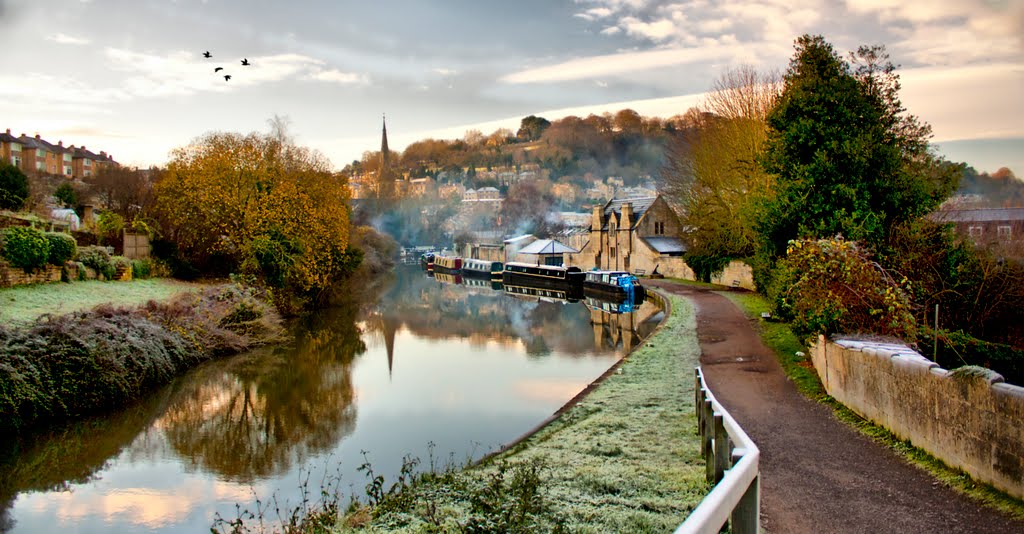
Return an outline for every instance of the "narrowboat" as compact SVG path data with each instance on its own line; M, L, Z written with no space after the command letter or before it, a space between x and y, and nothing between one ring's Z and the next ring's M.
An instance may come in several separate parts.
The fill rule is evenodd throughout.
M503 285L503 292L519 298L529 297L529 300L535 300L565 304L569 302L579 302L578 296L572 295L565 289L553 289L527 286L507 285Z
M464 276L478 278L488 279L501 281L504 268L502 262L475 259L464 259L462 263L462 271Z
M523 286L561 290L574 294L582 294L584 273L577 267L567 267L547 265L539 265L517 262L509 262L504 265L502 279L504 285Z
M431 252L428 252L421 255L420 260L420 264L422 268L429 272L433 272L434 266L435 253Z
M463 284L470 287L487 288L500 291L502 289L502 285L500 277L496 280L492 279L474 277L469 275L469 271L464 270L462 280L463 278Z
M452 274L461 274L462 263L462 259L458 257L439 255L434 256L434 271L437 272Z
M626 271L592 270L585 273L583 285L585 295L616 302L628 301L635 304L641 303L645 296L645 290L634 275Z

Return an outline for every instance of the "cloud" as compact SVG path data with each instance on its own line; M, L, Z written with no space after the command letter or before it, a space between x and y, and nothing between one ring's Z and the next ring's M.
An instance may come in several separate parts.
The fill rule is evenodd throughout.
M698 62L727 59L749 59L752 52L739 45L709 43L702 48L674 48L596 56L574 59L557 64L529 69L509 74L500 78L501 82L515 84L553 82L595 78Z
M456 70L445 68L433 68L433 72L441 75L442 76L452 76L458 73Z
M46 39L60 44L79 45L86 45L92 42L88 39L71 36L63 33L56 33L46 37Z
M614 13L610 8L602 7L588 9L581 13L574 14L574 16L588 21L592 21L608 17Z
M672 20L666 19L662 19L651 22L645 22L633 17L625 17L620 23L622 28L626 31L627 35L644 38L653 41L664 41L676 34L677 30L675 25Z
M369 85L369 77L363 74L344 72L335 69L323 70L312 74L308 77L314 80L337 83L343 85Z

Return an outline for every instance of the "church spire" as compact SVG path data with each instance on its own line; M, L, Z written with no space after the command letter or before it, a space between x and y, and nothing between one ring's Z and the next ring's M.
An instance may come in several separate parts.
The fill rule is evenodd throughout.
M386 123L386 116L382 116L383 125L382 128L381 155L381 167L382 173L386 167L389 161L389 151L387 138Z

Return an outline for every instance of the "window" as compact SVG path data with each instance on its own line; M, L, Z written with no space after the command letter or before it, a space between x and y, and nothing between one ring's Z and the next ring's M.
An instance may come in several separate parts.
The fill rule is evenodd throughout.
M69 166L65 166L64 169L64 173L69 176L73 175L72 174L72 168Z
M36 164L36 170L44 170L45 166L45 165L44 161L37 161Z
M1002 240L1006 240L1010 239L1012 235L1012 231L1011 226L1007 225L1001 225L997 227L997 234L998 238Z
M70 153L64 153L63 156L63 161L68 163L72 161L72 157Z
M613 221L609 223L609 226L610 232L615 232L616 230L616 223Z
M661 235L665 233L665 231L664 222L654 222L655 227L654 232L657 235Z
M10 145L12 153L13 152L21 152L22 149L20 144L14 143Z
M91 176L91 171L89 170L85 170L84 172L84 176L88 177Z
M983 226L968 226L968 233L971 238L977 239L982 237L983 233Z
M85 159L84 160L84 165L87 167L91 166L91 160L87 158Z
M617 257L616 252L616 248L612 247L611 249L610 247L610 256L611 258L615 258Z

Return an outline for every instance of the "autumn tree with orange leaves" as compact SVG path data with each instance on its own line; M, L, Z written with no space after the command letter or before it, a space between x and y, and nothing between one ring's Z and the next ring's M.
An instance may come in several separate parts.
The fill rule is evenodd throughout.
M166 173L156 185L157 207L167 235L176 244L179 257L203 272L246 272L258 275L271 287L283 288L312 301L359 263L359 253L349 248L348 188L344 177L331 172L329 161L321 154L268 135L214 132L204 135L186 146L175 149Z

